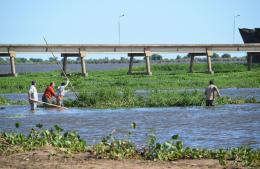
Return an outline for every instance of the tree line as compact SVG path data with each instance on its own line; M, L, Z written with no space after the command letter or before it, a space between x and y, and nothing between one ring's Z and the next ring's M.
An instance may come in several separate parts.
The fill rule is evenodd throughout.
M21 57L22 58L19 57L15 58L15 63L25 63L44 64L53 64L57 62L58 61L58 57L51 57L47 59L35 58L29 58L29 59ZM86 59L87 63L97 64L100 63L129 63L129 58L123 57L116 59L114 58L110 59L107 57L103 57L105 58L93 59ZM157 54L153 54L151 57L151 61L154 62L175 62L186 61L191 57L188 55L183 56L177 55L176 59L163 58L161 55ZM225 60L229 59L238 60L243 60L246 58L244 57L231 57L231 55L226 53L220 56L219 54L215 53L213 53L212 59L219 60ZM67 61L68 64L76 64L80 63L80 58L77 58L73 60L68 58ZM0 57L0 64L8 64L9 62L9 58L4 58ZM135 59L134 57L134 63L139 63L144 62L144 58L142 59ZM199 58L195 60L202 61L206 61L206 58ZM61 63L63 60L62 58Z

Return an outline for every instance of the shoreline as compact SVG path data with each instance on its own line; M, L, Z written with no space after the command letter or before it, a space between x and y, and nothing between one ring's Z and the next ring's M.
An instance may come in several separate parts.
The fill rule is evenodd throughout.
M37 124L35 128L31 129L30 134L26 135L19 133L17 129L19 128L20 124L16 122L16 132L0 133L0 161L1 167L6 167L13 168L21 167L21 162L25 168L35 166L32 168L39 168L36 166L46 166L53 167L59 165L67 165L68 161L71 165L69 166L80 167L78 164L88 165L91 160L95 164L107 166L111 162L113 163L112 168L116 165L128 164L130 169L140 165L139 162L146 165L152 162L158 168L157 166L166 165L168 169L169 166L174 167L189 167L198 165L212 168L233 167L243 166L247 167L251 166L255 167L259 166L259 156L258 156L260 149L255 149L245 146L235 148L227 149L218 148L214 149L205 149L185 147L183 146L183 142L179 139L179 135L173 135L170 140L162 143L156 143L156 137L152 134L148 135L147 139L149 140L145 146L140 149L136 147L135 143L127 139L118 139L111 134L103 139L98 143L94 145L89 145L83 140L80 137L75 131L61 132L64 130L55 124L54 129L48 130L42 129L42 124ZM135 129L136 124L132 123L132 129ZM9 164L11 160L13 164ZM192 163L196 165L191 165Z
M14 154L9 156L0 156L0 164L1 164L0 168L6 169L21 168L61 168L68 169L72 168L77 169L77 168L96 169L104 168L109 169L122 169L120 168L129 169L188 169L192 168L196 169L207 168L217 169L221 169L224 167L219 164L218 160L207 159L193 160L180 160L167 162L161 161L153 161L136 159L120 160L99 159L91 157L88 153L81 153L70 155L63 153L58 153L52 148L42 148L44 149L27 152Z

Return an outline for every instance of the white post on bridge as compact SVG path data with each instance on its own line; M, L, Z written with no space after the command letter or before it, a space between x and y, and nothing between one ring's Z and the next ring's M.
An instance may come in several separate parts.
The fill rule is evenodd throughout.
M17 76L16 72L15 63L15 59L16 55L15 51L9 51L10 61L11 71L11 75L16 77Z
M85 77L89 76L88 75L87 71L84 57L86 56L86 52L84 51L80 51L79 54L80 59L81 63L82 76L83 75Z

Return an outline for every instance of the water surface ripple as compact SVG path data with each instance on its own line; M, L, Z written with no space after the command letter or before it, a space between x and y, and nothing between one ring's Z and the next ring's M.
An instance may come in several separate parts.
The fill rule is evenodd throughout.
M35 113L31 113L28 106L6 106L0 110L0 132L14 130L14 126L15 122L21 122L21 130L26 133L38 123L42 123L45 128L49 128L56 124L67 130L76 130L90 144L97 143L104 136L105 136L115 129L120 137L130 130L130 125L133 121L137 123L137 128L131 138L134 141L140 146L145 144L147 134L153 130L158 137L160 142L168 139L174 134L180 134L186 146L209 148L222 148L235 147L243 145L249 145L255 148L260 148L260 104L243 104L241 105L227 105L210 108L202 107L178 107L156 108L143 108L121 109L86 109L72 108L68 110L46 109L40 109Z

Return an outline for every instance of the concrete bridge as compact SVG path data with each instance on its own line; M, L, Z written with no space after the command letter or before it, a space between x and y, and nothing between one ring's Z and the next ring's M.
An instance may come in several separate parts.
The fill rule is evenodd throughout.
M189 71L193 73L194 57L199 56L207 56L208 72L213 74L212 68L211 57L213 54L213 52L248 52L248 70L251 70L252 60L253 54L260 52L260 43L252 43L248 44L127 44L123 45L91 44L51 44L47 46L43 44L0 44L0 57L10 57L11 76L17 76L14 61L17 53L45 53L52 52L61 54L61 57L63 57L63 69L66 73L67 65L67 57L79 57L81 61L81 69L83 77L88 75L84 58L85 59L88 53L127 53L130 60L128 74L133 74L132 70L134 57L145 57L146 65L146 72L140 72L148 75L152 75L150 60L151 55L154 53L189 53L190 57L190 66Z

